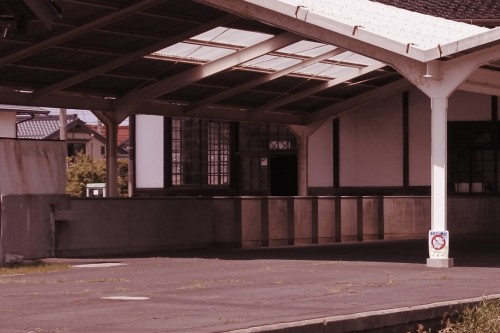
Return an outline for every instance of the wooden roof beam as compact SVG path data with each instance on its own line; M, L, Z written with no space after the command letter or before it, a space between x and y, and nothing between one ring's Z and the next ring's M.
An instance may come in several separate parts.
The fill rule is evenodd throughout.
M87 80L91 78L115 69L137 60L154 52L182 41L186 39L204 32L219 26L227 24L237 19L237 17L230 15L226 15L216 20L200 25L195 28L176 35L151 45L145 48L136 51L94 68L88 71L83 72L39 90L34 93L33 98L37 99L47 94L53 93L79 83Z
M242 92L253 88L303 68L347 51L343 49L338 48L331 51L327 52L315 57L310 58L287 68L266 75L230 89L227 89L220 93L191 104L186 107L186 115L204 106L215 103Z
M253 59L301 40L302 38L292 33L286 32L262 42L200 66L191 69L132 92L124 96L116 101L115 108L120 114L120 118L125 119L143 103L161 96L170 92L181 88L207 77Z

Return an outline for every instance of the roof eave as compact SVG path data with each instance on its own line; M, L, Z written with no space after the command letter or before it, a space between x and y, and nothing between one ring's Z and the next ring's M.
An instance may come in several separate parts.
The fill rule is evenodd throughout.
M500 43L500 27L499 27L468 37L464 38L460 40L441 45L439 45L434 48L424 51L424 62L434 60L443 57L450 56L470 50L482 47L487 47L493 43Z
M256 0L243 0L246 4L257 6L307 23L320 28L325 29L344 36L354 41L358 41L367 44L374 49L380 49L424 63L444 57L449 56L498 41L500 38L500 28L493 29L468 37L455 41L441 45L439 44L434 47L424 49L411 42L404 43L370 31L361 26L352 25L341 22L321 14L309 11L307 8L280 1ZM228 5L226 0L197 0L197 1L221 8L227 11L235 11L234 7L234 2ZM376 58L377 51L368 56L364 51L354 46L348 49L354 52L365 55L387 63L387 59ZM249 9L247 12L243 11L236 12L240 16L249 16L254 19L258 19L258 17L254 17Z
M374 46L424 63L444 57L467 51L467 50L483 46L495 42L500 42L500 27L495 28L475 35L441 45L439 44L432 48L425 49L421 48L416 44L410 42L406 44L376 33L366 30L361 26L354 26L337 21L320 14L308 12L303 18L303 21L341 34L347 37L361 41ZM244 0L251 2L259 2L262 0ZM287 4L287 6L296 7L291 5ZM288 8L287 12L291 11Z

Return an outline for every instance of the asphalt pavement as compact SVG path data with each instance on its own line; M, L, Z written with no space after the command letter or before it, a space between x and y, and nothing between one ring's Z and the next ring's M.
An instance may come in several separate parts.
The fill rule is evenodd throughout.
M131 332L348 332L348 322L361 330L366 328L367 322L381 323L413 317L417 322L424 310L438 316L451 305L461 304L490 295L500 298L500 236L451 238L450 256L456 261L454 268L428 268L425 263L427 256L427 240L374 241L358 243L253 249L238 249L174 252L126 258L53 258L45 261L70 265L70 269L59 272L10 276L0 276L0 333Z

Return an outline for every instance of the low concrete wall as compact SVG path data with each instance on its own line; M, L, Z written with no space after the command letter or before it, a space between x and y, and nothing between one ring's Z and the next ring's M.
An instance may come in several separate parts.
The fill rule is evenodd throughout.
M55 225L57 217L57 212L66 211L69 207L69 197L62 195L10 195L8 196L1 196L0 201L1 206L0 221L0 263L3 262L7 254L15 254L24 256L26 258L35 258L50 257L55 254Z
M39 195L12 195L1 197L2 211L0 215L0 261L8 253L24 255L27 259L52 256L103 256L158 252L176 249L198 249L214 247L245 247L280 246L386 239L426 237L430 226L430 197L201 197L72 199L66 196ZM448 200L448 228L452 236L463 234L500 234L500 197L455 197Z
M470 233L479 234L500 234L500 198L496 197L457 197L448 199L448 228L451 234L466 234Z
M214 241L214 215L213 200L206 198L180 198L175 200L160 199L80 199L71 201L71 220L57 223L57 254L61 256L79 256L114 255L153 252L175 249L186 249L203 248L211 246Z
M389 239L397 239L415 237L427 237L429 231L431 227L431 202L429 197L391 197L389 198L384 198L383 208L384 212L384 238Z

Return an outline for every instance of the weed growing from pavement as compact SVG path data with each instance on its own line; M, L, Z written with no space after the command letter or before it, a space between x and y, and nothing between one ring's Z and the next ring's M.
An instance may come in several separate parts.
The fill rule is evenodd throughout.
M384 283L388 286L391 286L396 284L396 280L392 277L390 272L386 272L386 283Z
M207 280L203 281L197 280L192 281L189 285L186 285L178 287L177 290L185 290L202 289L218 284L233 285L237 285L241 284L241 281L237 280L230 279L227 279L223 280Z
M233 318L227 318L220 316L222 317L218 317L217 319L225 324L230 324L237 323L241 322L241 319Z
M358 292L354 289L352 284L350 283L344 283L340 284L340 283L334 288L328 288L328 292L332 294L345 293L356 293Z
M19 263L4 265L0 265L0 276L24 275L27 274L36 274L54 272L64 271L70 269L69 265L60 264L56 264L46 263L40 260L36 260L34 261L26 261Z

